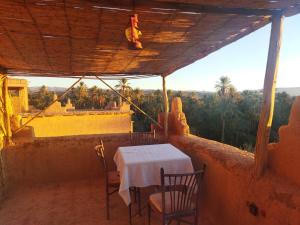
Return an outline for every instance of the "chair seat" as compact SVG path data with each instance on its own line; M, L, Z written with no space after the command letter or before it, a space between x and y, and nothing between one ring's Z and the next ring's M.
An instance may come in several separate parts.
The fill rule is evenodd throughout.
M120 184L120 176L118 171L109 171L108 174L108 184L109 186L118 187Z
M162 193L160 192L161 193L157 193L150 195L149 200L149 202L152 208L157 211L157 212L162 213ZM170 193L172 192L165 192L165 213L169 213L172 212L171 205L171 197ZM175 205L173 202L173 206L177 206L177 204L178 198L180 202L181 200L181 196L178 197L179 193L181 195L184 193L177 191L175 193L175 199L172 195L172 200L175 201ZM193 202L190 208L191 210L195 208L195 204ZM180 205L181 202L178 204Z

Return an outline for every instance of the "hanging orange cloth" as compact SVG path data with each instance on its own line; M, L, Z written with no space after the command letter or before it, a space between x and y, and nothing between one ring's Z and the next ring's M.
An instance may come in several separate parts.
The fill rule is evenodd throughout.
M131 49L137 49L135 50L143 49L142 44L139 39L142 35L142 34L138 27L138 16L139 15L135 14L130 17L130 24L132 25L125 30L125 35L128 41L129 47Z

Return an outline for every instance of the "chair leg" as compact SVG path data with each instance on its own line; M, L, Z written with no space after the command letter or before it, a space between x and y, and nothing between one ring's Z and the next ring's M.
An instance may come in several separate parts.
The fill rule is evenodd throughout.
M195 216L194 224L197 225L198 225L198 213L196 213Z
M138 186L137 190L138 198L138 212L140 216L142 215L141 212L141 191L139 190L141 190Z
M137 188L135 186L133 192L134 190L134 203L138 202L137 201Z
M107 189L106 194L106 219L109 220L110 219L109 206L109 194Z
M167 222L167 221L163 215L162 224L163 225L168 225Z
M151 223L151 207L149 203L148 205L148 225L152 224Z
M128 207L129 211L129 224L131 225L132 224L132 220L130 219L132 219L131 210L131 202Z

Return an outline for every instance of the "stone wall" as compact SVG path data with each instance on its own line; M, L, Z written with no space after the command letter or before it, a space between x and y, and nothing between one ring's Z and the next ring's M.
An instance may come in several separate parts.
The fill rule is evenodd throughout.
M132 132L131 112L109 111L87 111L85 112L73 112L62 114L48 114L40 116L31 121L28 125L32 127L34 137L52 137L61 136L82 135L105 134L127 133ZM22 125L32 117L32 115L23 115L22 120Z
M72 137L47 138L36 140L31 143L21 144L4 148L2 154L3 160L5 163L6 183L5 184L8 191L11 192L15 189L25 186L64 182L64 181L96 178L103 175L100 162L96 156L94 149L95 145L99 144L99 140L102 139L104 143L107 160L110 168L114 168L113 157L115 152L119 146L123 146L130 145L130 138L129 134L125 134L121 135L100 135L94 136Z
M231 146L190 135L188 136L171 136L170 142L191 156L195 167L199 167L204 163L208 166L203 180L201 206L201 220L209 221L208 224L237 225L296 225L300 224L300 186L290 182L284 177L280 177L270 171L265 176L258 180L254 178L253 174L254 168L254 155Z

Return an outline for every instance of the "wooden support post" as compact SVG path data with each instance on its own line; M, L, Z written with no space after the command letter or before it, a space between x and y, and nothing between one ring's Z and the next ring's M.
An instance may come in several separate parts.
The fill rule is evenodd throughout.
M8 78L7 75L4 79L3 84L3 89L2 89L4 105L4 123L6 132L5 137L4 143L5 145L9 145L11 142L11 135L12 137L10 122L10 117L9 113L8 113L10 109L8 108L12 106L9 105L8 99L9 101L8 90Z
M255 173L257 177L262 176L267 166L268 160L268 153L267 146L269 142L270 132L272 123L274 107L275 97L275 90L277 79L278 68L279 60L279 55L281 43L281 39L283 16L281 15L276 15L272 17L272 25L268 56L265 78L264 83L263 98L263 102L262 107L257 134L255 152Z
M164 107L164 134L165 138L168 138L168 122L169 106L168 96L167 94L166 81L165 76L162 76L163 84L163 91Z

